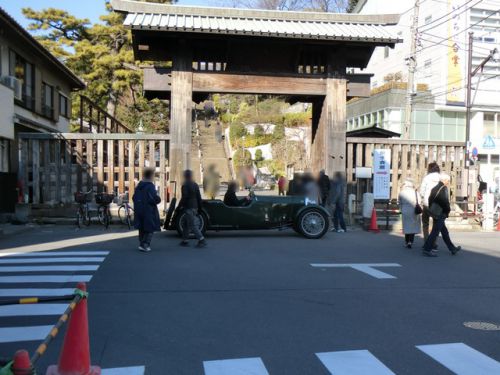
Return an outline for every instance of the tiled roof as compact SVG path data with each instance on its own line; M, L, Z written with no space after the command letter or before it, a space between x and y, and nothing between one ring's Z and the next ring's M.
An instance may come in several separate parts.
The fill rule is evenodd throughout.
M395 15L378 15L374 16L343 14L330 14L310 12L283 12L227 8L191 7L165 5L123 0L113 0L112 4L115 10L127 13L124 24L132 29L219 34L261 36L289 38L350 41L391 43L401 42L393 28L399 17Z

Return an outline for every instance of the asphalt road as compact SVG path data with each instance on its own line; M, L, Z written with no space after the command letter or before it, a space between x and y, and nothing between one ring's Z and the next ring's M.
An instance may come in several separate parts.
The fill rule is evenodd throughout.
M439 258L422 257L419 249L403 249L401 237L387 233L373 234L356 230L343 234L330 233L321 240L307 240L290 231L221 232L209 234L207 249L181 248L174 233L155 234L150 254L137 252L134 233L115 228L107 233L96 226L78 231L71 227L52 226L35 229L23 234L0 239L0 301L15 289L38 288L72 288L76 279L89 276L89 308L92 362L104 368L145 366L146 374L191 375L282 374L287 375L358 374L500 374L500 331L470 329L463 322L488 322L500 325L500 235L496 233L453 233L452 238L465 249L456 256L451 256L441 245ZM8 357L19 348L34 350L40 340L19 341L20 332L8 329L47 326L58 320L56 315L39 316L28 311L26 316L0 308L0 356ZM44 373L46 365L56 363L63 337L58 337L36 367ZM25 272L26 268L6 269L1 267L84 266L86 270ZM76 254L43 257L9 256L5 253L30 251L71 252ZM75 276L67 282L29 279L39 275ZM67 259L53 264L54 259L77 257L84 258L80 263ZM22 275L28 279L3 278ZM383 264L369 268L365 264ZM211 362L232 359L237 361Z

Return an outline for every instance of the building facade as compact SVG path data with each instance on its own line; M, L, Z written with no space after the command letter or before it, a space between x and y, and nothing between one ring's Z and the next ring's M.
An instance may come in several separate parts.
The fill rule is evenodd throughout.
M473 32L472 59L472 69L479 65L494 47L500 49L500 14L498 1L471 2L464 0L425 0L419 8L415 81L416 85L426 85L427 91L415 90L411 138L424 140L465 141L465 107L467 75L467 58L469 46L469 32ZM483 176L493 182L500 177L500 62L490 61L485 65L482 74L478 74L472 79L473 93L473 103L470 132L471 147L480 163ZM395 2L380 0L361 0L354 11L361 14L385 13L392 12L401 14L397 33L404 41L393 48L377 47L365 72L373 73L371 87L376 90L391 82L407 82L408 72L407 59L410 53L411 31L415 0L402 0ZM374 108L371 113L361 113L354 103L348 106L348 129L364 124L376 114L380 120L380 126L387 126L393 131L401 133L404 119L406 89L397 94L391 93L385 95L399 95L398 101L391 101L391 106ZM379 94L367 100L376 102Z
M17 169L18 152L16 141L20 132L68 132L70 128L71 106L71 92L84 88L84 83L61 62L51 54L10 16L0 7L0 173L15 173Z

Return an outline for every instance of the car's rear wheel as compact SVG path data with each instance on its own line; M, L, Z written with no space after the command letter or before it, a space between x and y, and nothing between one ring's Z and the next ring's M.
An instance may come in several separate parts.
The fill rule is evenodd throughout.
M305 237L311 239L317 239L323 237L328 230L328 215L319 209L317 208L311 208L303 211L299 216L297 220L296 226L300 233Z
M176 216L176 228L178 233L182 238L186 225L186 214L187 213L183 212ZM202 234L204 235L206 230L208 220L204 214L201 214L196 216L196 223ZM190 238L194 238L194 233L191 232L189 235Z

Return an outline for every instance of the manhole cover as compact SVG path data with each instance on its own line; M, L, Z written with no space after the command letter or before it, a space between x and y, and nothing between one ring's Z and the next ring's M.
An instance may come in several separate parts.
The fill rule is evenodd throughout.
M470 322L465 322L463 323L465 327L478 330L493 331L500 331L500 325L488 322L474 321Z

